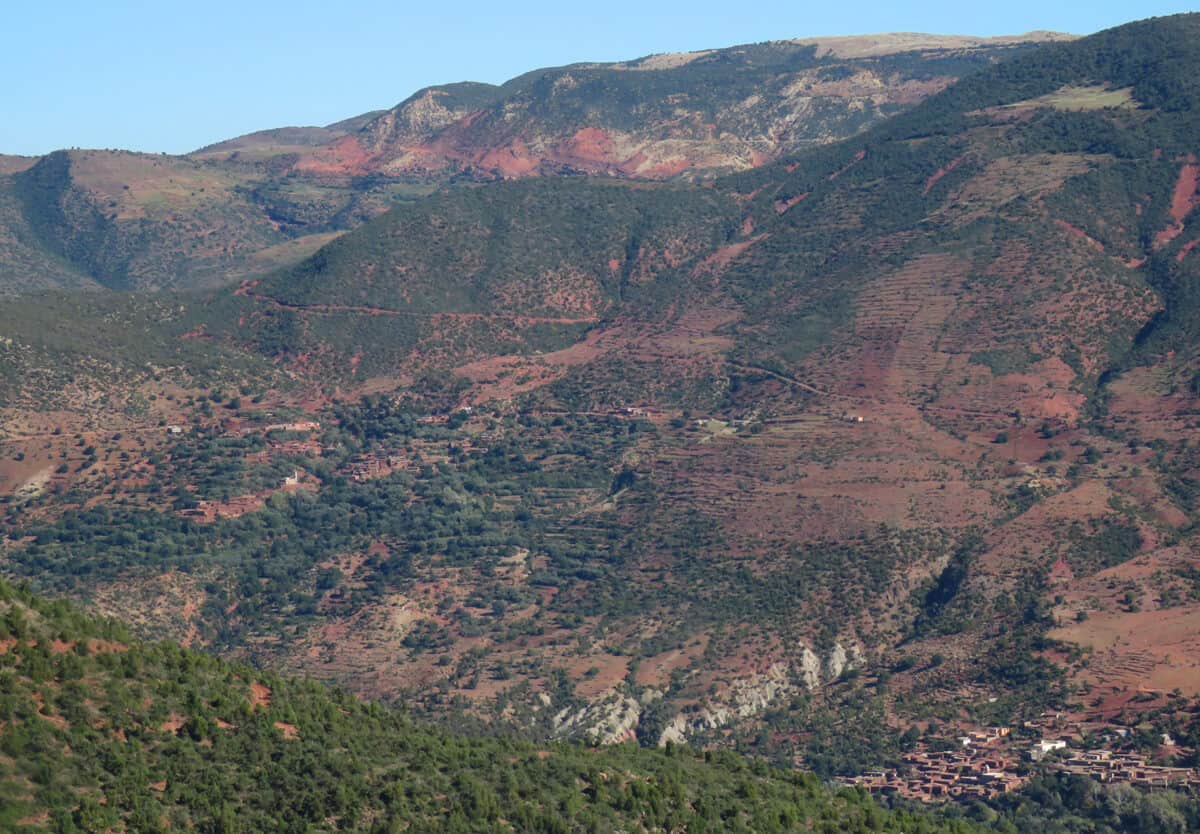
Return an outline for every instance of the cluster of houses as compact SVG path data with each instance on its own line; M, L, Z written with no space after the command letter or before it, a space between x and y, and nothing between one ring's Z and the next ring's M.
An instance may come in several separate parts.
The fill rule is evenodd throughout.
M907 755L904 762L912 768L910 773L893 770L874 771L844 781L847 784L860 786L872 792L931 802L954 798L959 799L975 798L988 799L1020 788L1026 778L1004 769L995 761L982 762L956 752L939 753L916 753Z
M408 459L402 456L393 454L385 455L369 455L353 461L348 464L346 473L353 482L361 482L384 477L399 469L409 469Z
M939 801L954 798L989 798L1019 789L1029 778L1018 769L1018 753L1011 741L1009 728L1000 727L972 731L958 739L959 746L951 750L913 752L902 757L904 768L871 772L841 780L844 784L862 787L872 792L925 801ZM1090 777L1104 783L1123 783L1144 788L1200 788L1200 770L1152 764L1141 755L1100 749L1071 751L1065 739L1040 739L1023 752L1034 762L1044 761L1053 769Z
M236 518L258 510L265 504L270 492L237 496L218 501L200 500L195 507L181 511L179 516L202 523L211 523L219 519ZM292 473L284 478L279 489L288 493L314 487L310 482L306 482L304 473L299 469L294 469Z
M1124 782L1138 787L1151 788L1180 787L1200 788L1200 772L1190 768L1164 766L1147 763L1143 757L1135 754L1114 752L1102 749L1081 751L1064 760L1060 766L1062 770L1072 773L1089 776L1101 782Z
M405 453L387 452L369 453L352 461L345 466L344 474L357 483L383 477L398 471L411 471L425 464L436 464L450 461L452 450L461 455L486 450L486 441L491 439L491 434L483 433L476 438L466 437L453 442L426 440L411 440Z
M1009 727L973 731L959 739L959 748L945 751L922 751L906 754L902 760L906 769L876 771L843 780L846 784L864 787L869 791L925 801L936 801L954 798L992 798L999 794L1017 790L1027 780L1016 773L1016 761L1002 743L1009 735Z

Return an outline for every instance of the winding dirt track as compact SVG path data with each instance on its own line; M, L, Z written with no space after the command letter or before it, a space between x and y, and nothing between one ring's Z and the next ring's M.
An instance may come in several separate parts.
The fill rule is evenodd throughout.
M308 313L325 314L349 313L374 316L390 316L429 319L488 320L511 322L520 325L547 324L594 324L600 320L598 316L575 317L541 317L499 313L439 312L415 312L368 306L316 304L312 305L281 301L273 297L256 293L247 288L240 288L236 294L262 302L278 308Z
M726 364L740 370L761 373L806 391L831 400L839 400L854 403L865 403L886 404L893 401L909 405L920 411L940 412L987 418L999 418L1012 416L1009 412L973 410L947 406L908 403L902 400L890 400L879 397L861 397L829 391L810 384L791 376L761 366L726 360Z

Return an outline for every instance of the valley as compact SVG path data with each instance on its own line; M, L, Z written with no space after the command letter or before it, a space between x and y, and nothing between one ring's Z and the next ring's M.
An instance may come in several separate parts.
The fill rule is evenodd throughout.
M0 162L0 405L0 570L11 582L129 624L116 642L207 670L206 699L136 723L205 741L270 719L272 745L308 740L322 695L291 679L338 686L343 714L366 715L394 738L447 729L488 735L533 770L560 757L628 757L675 774L744 754L764 796L860 785L893 807L886 812L854 789L827 795L857 813L909 813L903 800L937 800L930 825L1037 831L1051 811L1123 830L1094 791L1195 785L1200 746L1200 515L1200 277L1195 256L1197 15L1141 21L1080 39L1041 34L991 41L900 36L770 44L539 71L498 86L467 84L425 89L395 108L323 128L268 130L176 158L81 150ZM229 678L259 677L308 706L291 714L260 694L229 712ZM610 830L630 830L593 777L575 772ZM28 643L43 665L66 663L50 646L56 626ZM4 585L3 611L53 609ZM422 824L452 804L441 771ZM629 806L645 830L684 830ZM746 830L798 830L766 818L739 822ZM1168 793L1172 814L1194 813L1190 796ZM95 676L106 663L92 650L77 653ZM1063 811L1048 795L1095 798ZM640 101L637 124L617 104Z

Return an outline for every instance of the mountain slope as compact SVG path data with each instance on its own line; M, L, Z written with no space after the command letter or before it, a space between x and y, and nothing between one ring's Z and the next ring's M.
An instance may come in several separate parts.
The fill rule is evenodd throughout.
M204 316L205 331L214 336L239 335L228 328L234 320L247 325L261 345L284 344L293 355L333 347L341 356L362 356L359 374L414 367L409 353L419 348L426 361L435 354L464 360L523 350L553 350L574 343L583 332L616 311L631 288L675 271L696 252L717 247L736 222L737 206L723 194L665 185L627 187L615 181L534 180L456 191L388 214L327 247L295 268L242 284Z
M0 291L6 294L62 286L101 286L118 290L192 289L224 284L239 276L295 262L339 232L356 225L399 201L429 192L430 188L403 183L314 182L286 175L287 149L272 145L217 163L198 158L93 150L55 152L0 177L1 235L13 241L0 255Z
M25 217L43 247L102 285L114 289L165 287L187 280L196 284L211 283L224 267L240 255L283 241L284 237L262 213L237 193L237 181L181 160L144 155L82 151L53 153L12 178L12 189L21 202Z
M304 149L327 144L360 129L366 124L381 116L383 111L374 111L321 127L313 126L299 126L278 128L259 131L212 144L191 152L187 156L197 159L202 159L219 155L236 153L238 157L249 156L264 158L299 152Z
M270 129L214 144L181 158L100 150L57 152L39 160L0 157L0 221L0 293L69 286L102 286L121 290L208 287L293 263L335 234L455 181L584 171L653 178L745 168L811 143L840 139L929 95L962 75L1052 36L1036 34L1016 39L878 39L845 59L829 46L784 42L685 56L654 56L635 62L534 71L500 86L463 82L422 90L387 112L363 114L329 126Z
M434 713L484 715L541 736L734 745L833 774L898 763L907 743L943 744L976 727L1011 722L1031 734L1058 732L1042 715L1063 712L1087 726L1167 732L1183 698L1200 695L1197 404L1196 269L1197 16L1142 22L1015 56L846 141L707 183L549 178L466 187L395 210L328 245L302 263L182 306L160 332L255 355L291 375L302 395L246 385L175 394L161 378L146 387L171 405L178 436L146 422L141 449L104 424L14 437L7 571L81 595L100 608L136 607L143 628L327 678Z
M55 287L96 287L96 282L91 276L45 246L43 237L36 232L36 223L31 223L19 191L13 185L11 177L0 175L0 260L4 265L4 283L6 292L11 293Z
M1195 558L1192 452L1187 444L1152 460L1143 445L1151 435L1107 422L1102 410L1115 372L1150 362L1167 394L1161 405L1185 421L1196 354L1189 218L1194 204L1194 16L1137 24L1031 53L984 71L858 138L702 187L674 186L666 206L644 202L657 192L642 186L543 182L485 188L406 209L338 242L295 271L282 273L236 295L244 343L284 345L311 365L405 378L433 367L455 370L467 403L526 393L518 409L616 414L630 407L708 415L698 436L671 432L637 450L641 487L609 522L633 531L616 549L617 611L639 600L628 631L718 635L752 621L763 659L746 669L726 643L671 691L681 704L700 697L719 669L720 688L782 664L789 687L836 682L837 672L807 673L815 649L885 667L897 651L953 657L953 663L902 676L916 690L1025 687L1024 708L1065 698L1040 640L1055 618L1048 593L1139 556L1177 568ZM597 321L582 342L482 341L453 316L490 308L515 321L544 315L564 279L592 294ZM404 315L441 320L423 335L390 341ZM1111 562L1078 555L1111 536L1124 541ZM548 275L550 283L525 296L512 291L514 275ZM429 261L432 231L456 242L449 261ZM672 726L685 735L712 729L680 712ZM1153 669L1172 681L1167 648L1151 649ZM262 322L276 320L282 304L289 328L263 340ZM550 234L535 207L545 206L565 228ZM604 203L622 215L591 214L603 189L616 196ZM663 644L646 640L631 656L648 660ZM967 565L944 599L932 592ZM1070 565L1074 578L1051 579L1057 565ZM645 571L659 572L652 590L640 584ZM576 213L554 209L557 199L581 207ZM492 298L483 308L461 306L467 299Z
M860 793L828 793L814 778L755 766L731 755L702 757L683 751L592 750L561 746L542 747L507 739L466 738L423 727L394 712L306 683L281 679L163 644L140 645L117 623L89 621L65 605L39 601L0 583L0 818L7 831L178 830L212 832L305 831L622 831L627 830L830 831L891 829L968 832L972 826L882 811Z
M1047 40L1067 37L1050 33L1033 33L1024 37L985 39L926 36L881 36L873 38L781 41L684 54L663 54L615 64L581 64L533 71L495 87L477 84L431 87L418 93L350 135L303 157L297 166L300 171L401 173L463 170L500 177L569 171L656 178L744 169L812 145L842 139L946 86L958 77Z

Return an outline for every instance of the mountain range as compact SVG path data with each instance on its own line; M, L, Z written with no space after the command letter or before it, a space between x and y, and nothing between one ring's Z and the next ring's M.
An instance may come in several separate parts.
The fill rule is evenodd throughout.
M1197 253L1200 15L1145 20L1079 39L1042 33L989 41L907 35L783 42L533 72L502 85L430 87L390 109L326 127L267 130L175 158L80 150L0 163L0 280L11 295L0 314L2 570L12 577L129 622L134 632L401 704L424 719L513 732L538 741L729 749L831 778L892 766L983 726L1004 726L1030 742L1054 733L1126 738L1146 755L1192 767L1200 731L1200 445L1200 276Z
M602 174L666 179L744 169L810 146L845 138L945 87L962 74L1061 35L1035 32L1019 38L979 39L906 36L757 44L683 55L659 55L617 64L584 64L532 71L499 86L466 82L423 89L389 110L364 114L329 126L273 129L215 144L180 157L106 150L62 151L39 158L0 158L0 293L50 287L183 288L217 284L239 273L261 272L309 254L332 237L391 207L442 186L540 174Z

